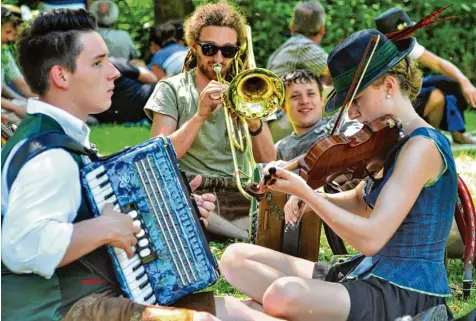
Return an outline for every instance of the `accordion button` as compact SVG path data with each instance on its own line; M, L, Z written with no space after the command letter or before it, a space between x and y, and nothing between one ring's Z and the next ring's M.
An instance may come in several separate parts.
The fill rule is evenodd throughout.
M133 223L135 226L140 227L141 227L142 224L140 220L134 220Z
M138 233L136 235L137 238L141 238L145 235L145 231L143 229Z
M148 239L142 239L138 241L138 245L141 249L142 248L148 245L149 243Z
M147 249L144 249L139 252L139 256L143 258L151 254L151 253L150 249L146 248Z
M133 210L127 213L132 219L135 219L138 215L137 211Z

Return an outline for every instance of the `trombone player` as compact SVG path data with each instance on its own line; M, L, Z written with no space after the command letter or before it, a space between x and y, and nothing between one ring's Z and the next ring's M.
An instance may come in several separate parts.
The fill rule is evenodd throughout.
M239 55L240 46L246 42L246 27L244 17L231 5L225 1L199 6L185 23L185 37L190 49L185 62L185 72L159 82L145 107L145 112L153 121L152 136L166 135L171 138L182 169L190 179L197 174L204 178L198 192L206 190L216 194L217 200L216 211L208 217L208 231L220 238L235 238L243 240L248 239L248 220L250 201L239 192L233 178L235 171L226 124L222 98L222 94L228 87L219 81L213 67L217 64L221 65L221 78L230 81L237 73L235 61ZM252 143L252 152L255 162L271 162L277 157L271 134L266 123L258 119L247 120L248 129ZM235 160L241 168L246 167L252 161L246 152L237 151Z

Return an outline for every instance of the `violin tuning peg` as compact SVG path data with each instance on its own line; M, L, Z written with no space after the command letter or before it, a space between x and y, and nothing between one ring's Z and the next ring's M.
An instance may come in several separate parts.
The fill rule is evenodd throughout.
M268 171L269 173L269 174L273 175L276 174L276 170L277 171L275 167L270 167Z

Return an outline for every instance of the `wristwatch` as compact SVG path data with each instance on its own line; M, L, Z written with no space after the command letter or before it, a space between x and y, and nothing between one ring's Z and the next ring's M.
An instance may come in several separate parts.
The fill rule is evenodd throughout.
M256 136L260 134L263 128L263 122L260 118L260 127L255 131L253 131L249 130L250 135L252 136Z

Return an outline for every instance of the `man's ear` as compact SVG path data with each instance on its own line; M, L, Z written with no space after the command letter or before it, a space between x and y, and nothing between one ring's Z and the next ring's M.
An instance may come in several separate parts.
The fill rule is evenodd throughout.
M197 46L198 46L196 42L197 41L193 41L190 45L190 49L191 48L193 53L196 54L197 54Z
M294 22L291 22L289 26L290 32L293 33L294 33L295 27Z
M284 100L281 106L281 110L285 113L287 113L286 104L286 103Z
M56 65L55 65L51 68L50 72L50 76L51 82L54 86L65 90L69 88L69 77L70 73L63 67Z
M325 24L323 24L319 32L319 35L322 37L324 37L325 33Z

